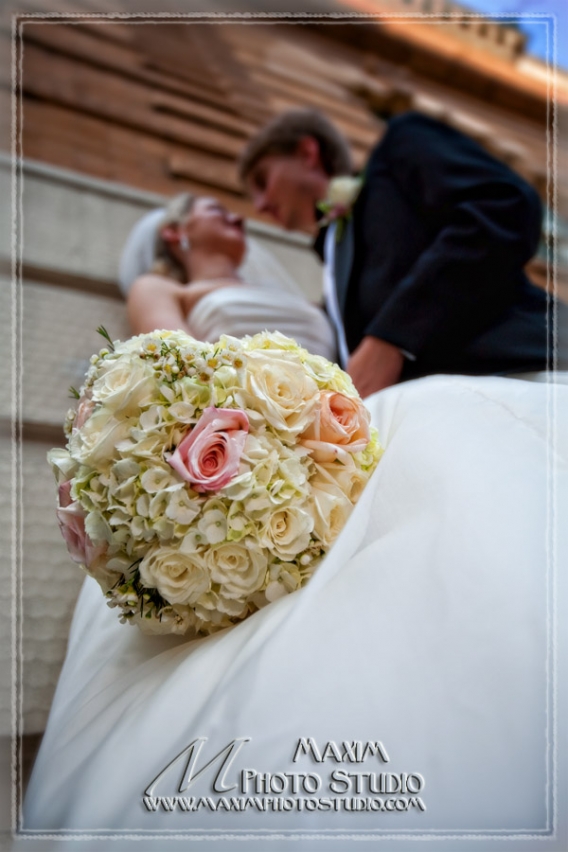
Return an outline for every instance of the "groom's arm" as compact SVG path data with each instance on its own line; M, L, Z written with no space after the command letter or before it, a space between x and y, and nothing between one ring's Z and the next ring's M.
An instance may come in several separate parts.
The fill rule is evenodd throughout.
M397 383L401 375L405 357L399 348L387 342L372 336L365 336L350 358L346 369L359 393L362 398Z
M451 347L460 349L496 321L501 313L515 301L520 270L537 250L542 212L538 195L522 178L486 153L470 139L440 123L415 114L409 114L393 121L383 142L369 162L366 181L369 194L385 168L410 205L414 205L422 219L430 221L436 236L367 324L364 334L412 353L419 360L423 353ZM356 349L353 359L361 353Z

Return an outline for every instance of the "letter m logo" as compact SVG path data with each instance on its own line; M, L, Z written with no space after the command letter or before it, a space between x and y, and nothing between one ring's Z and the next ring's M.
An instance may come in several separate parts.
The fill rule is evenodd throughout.
M150 784L144 792L144 796L154 796L154 792L157 785L168 773L185 760L184 768L177 792L182 793L191 787L197 779L209 772L214 775L212 787L214 792L221 793L233 790L237 787L237 783L227 785L225 779L230 768L237 755L245 743L251 741L249 737L236 738L207 761L198 769L198 764L204 744L208 741L208 737L201 737L195 739L166 766Z

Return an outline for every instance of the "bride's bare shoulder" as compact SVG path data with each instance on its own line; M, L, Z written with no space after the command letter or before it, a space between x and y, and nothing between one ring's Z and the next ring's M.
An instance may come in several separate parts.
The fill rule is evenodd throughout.
M179 294L181 295L185 289L184 285L168 277L153 273L148 273L138 277L133 283L128 294L128 300L136 299L141 296L147 297L149 295L162 293Z
M133 284L128 294L127 301L127 315L132 329L135 334L150 332L157 328L186 329L185 322L186 313L183 303L184 285L164 276L155 274L146 274L138 278Z

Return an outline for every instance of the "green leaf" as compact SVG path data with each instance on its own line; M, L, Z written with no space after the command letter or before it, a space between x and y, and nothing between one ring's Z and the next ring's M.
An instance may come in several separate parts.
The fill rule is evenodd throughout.
M108 332L104 326L100 325L96 330L98 334L100 334L108 343L112 351L114 351L114 345L112 340Z

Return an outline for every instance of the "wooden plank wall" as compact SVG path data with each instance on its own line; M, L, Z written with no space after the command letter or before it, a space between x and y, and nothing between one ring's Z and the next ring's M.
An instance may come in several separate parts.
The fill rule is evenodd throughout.
M350 140L359 167L385 128L377 113L392 114L412 107L444 119L477 137L488 148L524 173L544 193L546 178L546 124L452 86L451 81L437 82L418 70L411 70L334 38L335 27L294 25L191 22L132 24L107 20L99 23L26 22L23 32L24 156L160 193L172 194L183 189L214 192L240 212L255 216L236 178L234 161L249 136L271 116L289 107L313 106L327 113ZM0 84L1 106L9 110L9 81L6 70ZM0 46L9 52L9 29L0 21Z

